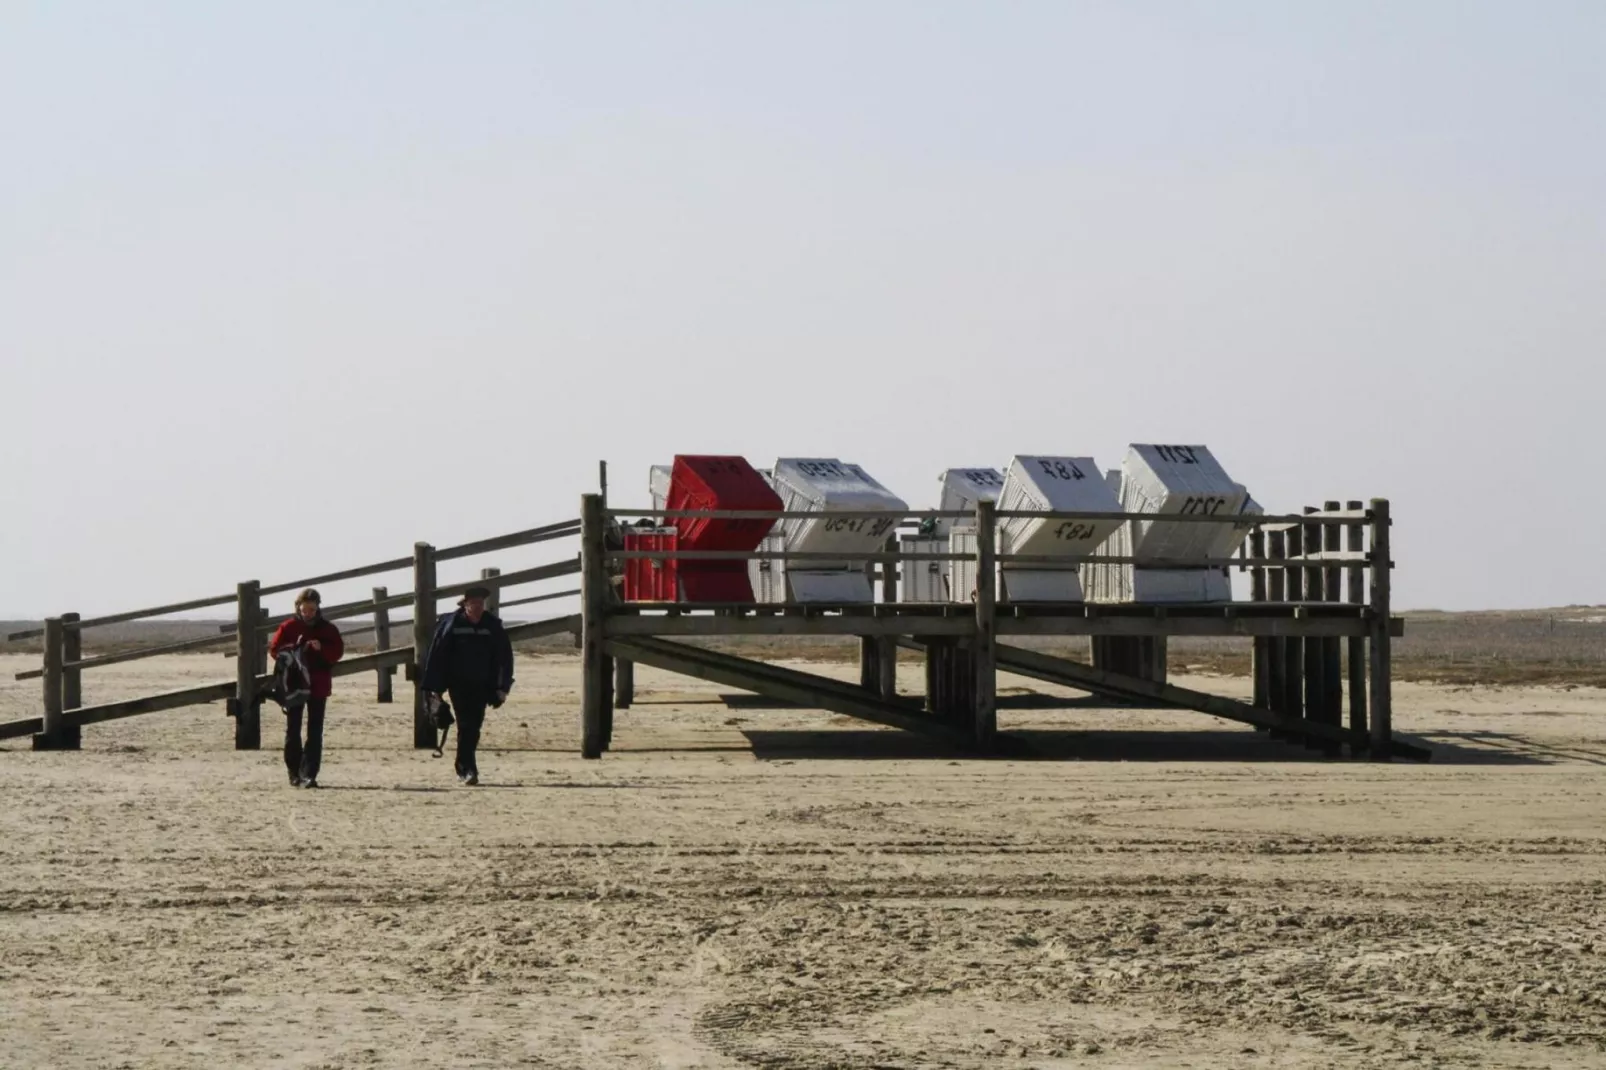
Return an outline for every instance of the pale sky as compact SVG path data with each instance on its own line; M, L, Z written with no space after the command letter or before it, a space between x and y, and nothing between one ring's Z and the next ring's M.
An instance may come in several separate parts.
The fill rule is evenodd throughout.
M1203 443L1271 511L1374 495L1393 500L1397 607L1491 608L1606 602L1598 411L1606 381L1606 3L1581 2L949 3L34 3L0 0L0 409L10 461L0 479L0 617L106 612L299 576L570 517L607 458L617 505L647 504L647 468L680 452L836 457L861 465L916 507L933 506L941 468L1005 464L1014 453L1088 455L1114 467L1130 442ZM491 561L509 569L551 557L543 552Z

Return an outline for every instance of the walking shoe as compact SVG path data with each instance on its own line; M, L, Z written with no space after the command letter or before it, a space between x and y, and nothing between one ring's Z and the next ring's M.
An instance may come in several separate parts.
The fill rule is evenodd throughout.
M477 771L472 771L465 777L464 782L466 786L479 786L479 776Z
M298 774L290 773L289 776L289 783L291 787L299 788L303 784Z
M301 783L301 786L306 789L317 789L319 786L315 778L304 778Z

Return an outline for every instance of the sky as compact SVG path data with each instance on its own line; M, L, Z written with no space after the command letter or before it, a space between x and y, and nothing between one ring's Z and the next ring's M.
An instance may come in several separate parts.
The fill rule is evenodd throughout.
M838 2L0 3L0 416L10 460L0 478L0 618L102 613L273 582L573 517L606 458L616 505L647 505L647 468L682 453L834 457L859 464L917 508L934 506L939 471L1036 453L1089 456L1113 468L1132 442L1202 443L1274 513L1333 499L1391 499L1396 607L1470 609L1606 603L1599 410L1606 387L1606 5L1590 2ZM474 563L514 568L552 558L551 547Z

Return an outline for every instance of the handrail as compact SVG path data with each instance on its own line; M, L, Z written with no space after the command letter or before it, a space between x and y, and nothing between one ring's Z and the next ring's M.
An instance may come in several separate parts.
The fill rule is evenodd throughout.
M1094 511L1036 510L999 510L994 513L995 519L1102 520L1149 522L1230 524L1234 526L1260 527L1272 524L1297 524L1355 522L1370 519L1370 512L1349 510L1282 515L1237 513L1229 514L1172 514ZM784 510L643 510L610 508L604 511L610 517L733 519L767 520L846 519L952 519L975 520L975 511L915 510L832 510L810 511Z
M135 620L151 616L157 616L232 603L236 600L236 594L194 600L139 610L123 612L100 617L83 619L76 622L65 621L62 626L66 630L82 630L86 628ZM7 634L6 641L15 641L38 637L44 634L43 627Z
M413 559L409 556L313 577L301 580L261 587L260 596L268 596L308 587L316 584L337 582L343 580L389 572L397 571L411 567Z
M579 520L575 519L501 536L478 540L456 546L436 549L435 558L437 562L471 556L492 551L543 542L579 534ZM410 557L406 563L411 564Z
M1284 558L1236 557L1165 558L1088 554L1082 556L1003 553L996 554L995 559L1002 563L1056 565L1106 564L1130 564L1162 569L1250 567L1286 567L1290 565L1375 565L1369 553L1345 551L1319 552ZM974 561L975 553L949 552L736 551L650 550L612 550L604 553L608 560L666 560L741 561L750 560L813 561L843 563L893 563L901 561Z

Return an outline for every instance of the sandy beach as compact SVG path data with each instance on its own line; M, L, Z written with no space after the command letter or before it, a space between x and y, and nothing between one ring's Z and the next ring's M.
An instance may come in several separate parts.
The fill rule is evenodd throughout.
M458 787L447 760L411 749L408 704L377 705L371 676L337 681L320 792L288 788L277 751L278 714L264 711L264 751L237 753L221 705L92 726L79 753L32 753L24 740L0 745L0 1062L4 1067L1143 1067L1606 1066L1606 692L1586 688L1398 686L1396 727L1435 746L1432 765L1335 762L1202 715L1141 710L1032 708L1051 687L1001 677L1006 756L982 760L829 714L722 697L717 687L638 668L638 705L618 713L614 750L598 763L578 757L577 662L557 656L519 658L516 694L486 725L480 789ZM233 664L214 655L140 661L86 676L87 702L230 677ZM38 684L10 680L37 657L0 656L0 719L33 711ZM1192 677L1187 685L1243 696L1242 678Z

